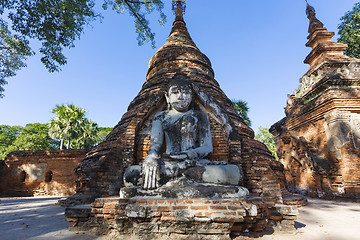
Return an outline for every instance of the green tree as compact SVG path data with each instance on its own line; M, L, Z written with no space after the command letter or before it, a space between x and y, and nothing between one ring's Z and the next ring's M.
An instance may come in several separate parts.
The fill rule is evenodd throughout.
M249 108L246 101L238 100L232 100L233 105L235 109L244 121L248 126L251 126L251 122L249 117L248 116Z
M269 128L263 127L259 127L257 134L255 135L255 139L265 144L269 150L275 158L277 160L279 159L276 153L276 147L274 137L269 131Z
M71 147L74 148L90 150L92 146L98 143L99 141L98 131L99 132L98 124L93 122L92 121L84 118L80 125L80 129L79 129L77 138L71 143Z
M31 50L28 45L28 41L23 37L15 35L12 35L7 26L5 22L0 18L0 54L1 58L0 63L0 98L2 98L4 90L3 85L7 84L6 79L15 75L15 72L21 68L27 66L24 62L28 56L30 56L33 54Z
M86 111L83 109L72 104L69 105L65 104L63 105L57 105L52 111L52 113L56 114L55 118L50 121L49 126L50 130L49 131L49 135L53 138L60 139L61 141L60 149L62 149L63 143L66 138L67 142L67 149L70 149L71 139L77 139L81 133L81 129L83 124L84 124Z
M114 128L108 127L99 127L99 129L98 136L99 140L98 144L99 143L105 140L107 136L113 129Z
M0 147L6 147L11 145L15 140L18 135L23 131L23 127L18 126L0 125Z
M348 48L345 50L345 54L351 57L360 58L360 2L359 2L354 5L353 9L345 13L345 15L340 18L341 22L338 26L339 33L338 31L339 36L338 42L342 42L343 43L348 44Z
M29 39L35 39L41 42L41 46L39 50L42 55L41 61L50 72L59 71L61 66L67 63L66 57L63 53L63 49L74 47L75 40L80 38L86 25L95 20L101 18L100 14L95 11L95 0L59 0L55 1L47 0L4 0L0 2L0 95L3 98L4 85L7 83L5 79L15 75L17 70L26 66L25 60L34 53L29 44ZM160 24L164 24L166 20L166 16L162 11L164 5L162 1L158 0L103 0L103 8L106 9L110 6L114 10L119 13L128 12L135 20L135 27L138 34L138 45L151 41L153 48L155 44L154 35L150 28L146 15L156 10L160 13Z
M47 133L48 129L47 124L34 123L32 124L28 124L24 127L2 125L0 133L1 142L0 149L0 159L4 159L6 155L13 151L28 150L39 150L56 149L58 146L58 141L51 139Z

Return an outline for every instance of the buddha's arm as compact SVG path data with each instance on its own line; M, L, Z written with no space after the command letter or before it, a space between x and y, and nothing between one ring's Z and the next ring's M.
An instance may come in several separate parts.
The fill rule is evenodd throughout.
M148 155L150 155L157 158L159 157L162 147L164 139L163 129L162 128L161 116L160 114L156 114L152 122L151 137L150 141L150 145Z

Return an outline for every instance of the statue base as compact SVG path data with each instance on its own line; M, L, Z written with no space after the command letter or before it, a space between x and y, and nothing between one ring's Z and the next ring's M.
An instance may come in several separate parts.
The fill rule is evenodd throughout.
M66 208L65 214L69 223L69 229L74 231L86 231L98 235L106 235L110 238L124 237L142 239L207 239L216 240L231 239L231 236L246 234L249 232L262 232L273 223L279 222L283 225L287 222L289 226L293 226L297 211L296 207L279 204L270 207L259 197L233 198L222 199L210 198L201 198L197 199L187 198L174 199L151 197L139 197L128 199L122 199L118 197L110 197L106 198L98 198L90 205L79 205L74 207Z

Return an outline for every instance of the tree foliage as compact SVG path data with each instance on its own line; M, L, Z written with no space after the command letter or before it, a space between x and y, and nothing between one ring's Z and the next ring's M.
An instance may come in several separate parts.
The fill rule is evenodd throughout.
M83 109L74 105L57 105L52 111L57 115L47 124L34 123L28 124L24 127L18 126L0 125L0 160L13 151L30 150L46 150L59 148L63 148L63 141L58 141L62 139L69 140L67 146L68 148L85 149L90 150L95 145L105 140L106 136L111 132L112 128L106 127L98 127L98 124L93 122L85 117L86 111Z
M50 72L59 71L61 66L67 63L66 57L63 53L63 49L74 47L75 40L80 38L86 26L95 20L101 18L101 14L95 11L95 0L1 0L0 5L0 97L3 97L4 86L7 78L14 76L19 69L26 66L25 60L35 52L30 48L29 39L35 39L41 42L41 46L39 51L42 55L41 61ZM156 9L160 14L160 24L164 24L166 20L166 16L162 11L164 5L162 1L158 0L104 0L103 5L104 9L110 7L118 13L128 12L135 20L135 26L138 37L138 44L141 45L145 42L151 42L152 46L155 47L154 34L150 28L146 15L151 13Z
M249 117L248 116L249 108L246 101L238 100L232 100L233 105L235 109L242 118L247 125L250 126L251 126L251 121Z
M108 127L99 127L98 138L99 136L99 143L105 140L107 136L113 129L114 128Z
M0 125L0 159L3 160L7 154L13 151L28 150L44 150L53 149L57 148L59 144L58 141L51 139L48 134L48 128L47 124L34 123L28 124L24 127L16 126Z
M102 8L107 9L109 6L118 13L122 13L127 12L134 18L135 29L136 29L138 44L142 45L146 42L150 41L153 48L155 48L155 41L154 39L155 33L152 32L149 26L149 22L146 17L147 14L151 14L154 10L158 11L160 15L160 19L158 21L160 25L164 25L166 21L166 16L163 12L164 5L162 1L158 0L146 0L142 1L124 0L105 0Z
M259 127L257 134L255 135L255 139L265 144L269 150L275 158L277 160L279 159L276 153L276 147L274 137L269 131L269 128L263 127Z
M340 37L337 41L343 43L348 44L348 48L345 50L345 54L351 57L353 57L360 58L360 2L359 2L354 5L353 9L345 13L345 15L340 18L341 22L338 26L339 33L338 33Z
M93 145L98 143L99 142L98 131L99 133L98 124L91 121L92 120L84 119L80 126L80 128L78 132L77 137L71 144L71 148L81 148L85 149L90 150Z
M8 28L7 24L0 18L0 54L1 58L0 63L0 98L2 98L4 90L3 86L7 83L5 79L14 76L16 71L23 67L27 66L24 62L28 56L32 55L32 51L30 49L28 45L28 41L24 37L16 35L12 35Z
M61 140L60 149L62 149L64 140L67 140L67 147L69 150L70 147L74 148L89 149L95 144L99 143L98 131L99 131L97 123L95 123L85 117L87 111L83 109L72 104L68 105L65 104L61 105L57 105L52 111L56 116L50 121L49 126L49 135L53 138Z

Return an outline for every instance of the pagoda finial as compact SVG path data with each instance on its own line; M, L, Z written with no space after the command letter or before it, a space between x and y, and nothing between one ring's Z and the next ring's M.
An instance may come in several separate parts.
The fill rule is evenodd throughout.
M308 18L310 22L309 27L309 31L308 31L310 34L314 32L317 29L323 29L323 23L316 18L316 13L315 8L310 5L309 4L307 0L305 0L307 5L306 9L306 13L307 17Z
M334 33L327 30L324 26L322 22L317 19L314 7L309 4L307 0L305 0L307 5L306 10L307 17L309 20L309 27L308 31L309 33L308 40L309 40L306 44L307 47L311 47L312 51L310 53L306 58L304 62L309 64L311 69L312 69L328 60L341 59L345 59L347 58L343 53L347 46L346 44L332 42L331 39L334 35Z
M185 15L186 4L185 0L173 0L172 3L172 10L173 10L176 17L176 20L182 20L183 18L184 13Z
M315 16L315 14L316 12L314 7L313 7L309 4L307 0L305 0L306 2L307 7L306 10L306 14L308 18L310 17L310 13L313 12Z

